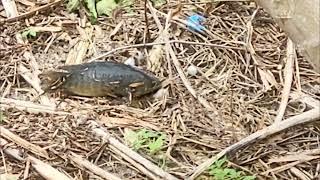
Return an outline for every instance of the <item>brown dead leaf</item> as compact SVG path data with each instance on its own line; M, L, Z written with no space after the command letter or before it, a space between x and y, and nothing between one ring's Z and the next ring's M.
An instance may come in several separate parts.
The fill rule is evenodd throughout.
M147 67L150 70L156 73L159 72L162 64L163 59L164 47L163 45L154 45L152 49L149 54L149 57Z

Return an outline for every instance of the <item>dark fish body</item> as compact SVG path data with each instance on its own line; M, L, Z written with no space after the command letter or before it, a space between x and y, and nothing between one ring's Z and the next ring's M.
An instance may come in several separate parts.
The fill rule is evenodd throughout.
M143 71L125 64L108 61L101 62L93 62L73 65L61 66L57 70L53 70L40 74L39 76L42 81L42 86L45 91L61 90L68 94L91 97L108 96L116 97L117 96L127 96L130 94L135 97L144 95L153 92L161 87L161 82L154 76Z

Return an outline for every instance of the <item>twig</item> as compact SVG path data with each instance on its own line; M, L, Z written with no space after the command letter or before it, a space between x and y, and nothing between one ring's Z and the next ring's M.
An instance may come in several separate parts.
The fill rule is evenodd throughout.
M27 179L29 175L30 165L31 164L30 160L27 160L26 163L26 167L25 167L23 179Z
M5 23L9 23L17 21L22 19L27 18L35 14L39 11L43 11L51 7L52 6L54 6L60 3L61 2L63 1L61 0L57 0L57 1L50 3L40 7L36 8L31 11L24 13L14 17L6 19L0 19L0 25L4 24Z
M274 123L277 123L281 121L285 113L286 107L288 102L290 91L293 78L294 65L295 59L295 47L291 39L289 38L288 37L287 46L287 60L284 72L285 77L284 88L283 86L282 96L278 113L274 121Z
M29 160L34 168L36 169L39 174L43 177L48 180L53 180L57 179L62 180L71 180L71 178L70 178L61 172L49 165L50 164L45 163L38 159L32 156L28 156L27 160Z
M104 128L100 127L97 127L92 129L92 131L104 141L109 143L109 144L125 154L129 157L135 161L139 163L158 176L159 176L162 178L170 180L177 180L177 178L170 174L162 170L162 169L155 165L151 162L144 158L139 154L123 144L116 139L111 136Z
M159 176L157 176L151 172L142 165L135 161L124 153L115 147L114 146L110 146L110 149L115 152L115 153L119 155L124 159L131 164L136 168L140 170L145 175L154 180L158 180L159 178Z
M267 175L272 172L276 172L278 173L282 171L286 170L297 165L301 163L310 161L315 159L319 159L320 157L320 156L310 156L308 157L307 157L302 160L295 161L281 166L271 169L270 169L266 171L261 173L261 175Z
M205 46L214 47L218 49L229 49L242 50L246 50L246 48L229 46L215 44L207 43L192 42L188 41L175 40L171 40L167 42L158 42L141 44L129 45L117 48L97 56L87 61L90 62L91 62L99 59L114 53L121 50L133 48L146 47L163 44L170 43L170 44L175 43L185 44L196 45L200 45Z
M0 101L1 107L6 108L16 108L22 111L26 111L32 113L45 113L54 114L65 115L69 115L70 113L62 111L57 111L55 107L52 107L47 105L37 104L27 101L17 100L5 98L0 98Z
M145 20L146 26L145 24L146 30L145 28L147 35L146 42L149 42L151 35L150 37L149 27L149 23L147 15L147 4L148 0L144 0L144 12Z
M0 127L0 135L5 138L13 142L38 155L42 157L47 158L49 157L47 152L43 149L40 147L35 145L16 135L10 131L5 128L1 126Z
M72 152L67 156L71 159L69 160L71 160L78 165L78 166L83 167L89 170L95 174L105 179L116 180L121 180L120 178L114 175L99 167L93 164L87 160L82 158L82 157Z
M291 167L290 170L293 174L302 180L311 180L311 178L309 177L298 169L299 168L293 167Z
M264 129L258 131L252 134L238 142L226 148L222 151L213 157L201 164L195 169L190 177L188 177L189 180L194 179L198 176L204 171L213 163L225 155L229 153L240 149L252 143L256 142L276 133L277 133L291 127L305 123L315 121L320 119L320 110L319 108L315 108L313 109L296 116L291 117L283 121L278 122L280 123L275 123Z
M4 153L1 148L0 151L2 158L1 158L3 162L4 171L7 175L8 172L6 163ZM1 179L1 175L0 173L0 177Z

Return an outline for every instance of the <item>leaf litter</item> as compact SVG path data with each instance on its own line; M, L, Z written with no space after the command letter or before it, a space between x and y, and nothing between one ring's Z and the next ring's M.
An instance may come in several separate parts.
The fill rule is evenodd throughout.
M124 179L141 179L146 178L145 174L128 162L114 150L97 139L88 128L90 120L100 123L114 136L130 147L130 143L125 141L127 129L131 134L132 141L136 141L135 132L150 132L156 130L165 135L165 139L161 136L152 139L147 147L163 154L161 158L165 159L163 169L183 180L195 167L218 152L245 137L272 124L277 112L280 101L286 52L287 37L266 13L260 8L252 22L253 29L248 29L248 22L257 7L250 2L217 2L213 8L208 7L210 3L200 2L171 2L157 1L156 15L164 27L168 9L181 9L174 17L168 30L170 40L178 40L171 45L184 73L188 75L188 68L191 64L197 68L198 74L186 77L193 88L212 106L218 111L218 115L214 115L193 97L185 86L168 56L162 39L158 39L160 30L149 9L148 14L150 41L162 44L144 46L122 49L101 59L124 62L135 52L141 52L154 58L151 66L147 59L142 59L136 66L153 72L162 79L168 79L170 70L172 75L164 88L169 91L164 95L154 99L150 96L143 98L132 108L120 99L70 97L61 102L61 97L56 94L47 94L50 101L59 104L58 110L70 114L49 114L44 112L32 113L1 101L2 120L1 125L31 143L46 149L51 158L40 158L47 163L77 179L98 177L90 171L82 169L68 161L67 153L72 152L83 155L87 159L107 171L111 172ZM68 62L85 62L95 56L119 47L144 43L145 35L144 2L127 3L131 13L127 13L104 0L97 2L87 1L89 12L105 36L96 36L85 30L93 27L81 11L75 11L82 1L69 1L68 6L61 4L45 12L41 12L26 19L0 26L0 95L5 98L40 104L40 100L34 100L38 93L22 78L17 69L20 64L30 69L34 67L30 60L22 56L26 52L31 52L41 70L65 64L68 56ZM319 148L320 125L316 122L280 133L276 137L252 145L230 155L227 159L233 162L232 168L245 170L247 175L256 175L264 179L271 175L279 179L292 179L296 174L290 169L272 170L284 164L280 162L268 162L277 158L286 157L291 154ZM301 91L319 101L319 75L312 70L310 64L298 53L297 58L299 74L296 69L291 91ZM211 34L201 34L189 31L186 25L182 23L191 13L191 8L198 13L206 11L206 21L203 25ZM0 163L0 168L5 167L11 171L6 174L23 174L27 164L5 157ZM318 159L313 159L294 166L310 178L318 176ZM284 119L304 112L306 108L292 99L288 104ZM137 152L150 161L158 161L157 157L140 148ZM19 13L30 11L33 7L24 5L18 1L17 8ZM21 32L28 38L27 44L18 43L17 34ZM26 176L31 179L39 179L39 174L31 168ZM49 27L44 31L35 32L23 30L32 27ZM243 46L249 38L254 52ZM205 178L210 176L210 169L200 176ZM55 31L52 25L61 26L61 31ZM79 118L78 112L85 112L85 118ZM12 143L8 146L24 150L17 145ZM234 174L234 170L227 170L229 174ZM83 43L85 35L89 40ZM121 22L121 27L114 31ZM33 153L24 149L27 154ZM187 41L195 44L183 43ZM207 44L218 45L213 47ZM2 13L1 18L6 18Z

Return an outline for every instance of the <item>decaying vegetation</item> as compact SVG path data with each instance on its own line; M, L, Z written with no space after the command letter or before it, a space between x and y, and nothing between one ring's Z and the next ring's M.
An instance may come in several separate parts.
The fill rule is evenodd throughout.
M134 1L122 1L122 6L116 6L112 0L112 12L103 0L96 6L82 4L77 1L37 1L25 0L7 1L3 0L0 6L0 90L1 94L0 133L0 177L36 179L211 179L316 179L320 174L319 126L320 110L320 76L268 13L254 3L246 0L209 2L199 1ZM128 106L122 99L73 97L62 99L60 94L46 94L39 96L42 92L38 75L44 70L67 64L75 64L92 61L97 59L130 62L135 59L135 65L153 72L163 81L163 88L156 93L139 99L134 106ZM194 13L202 14L205 18L203 32L191 30L187 18Z

